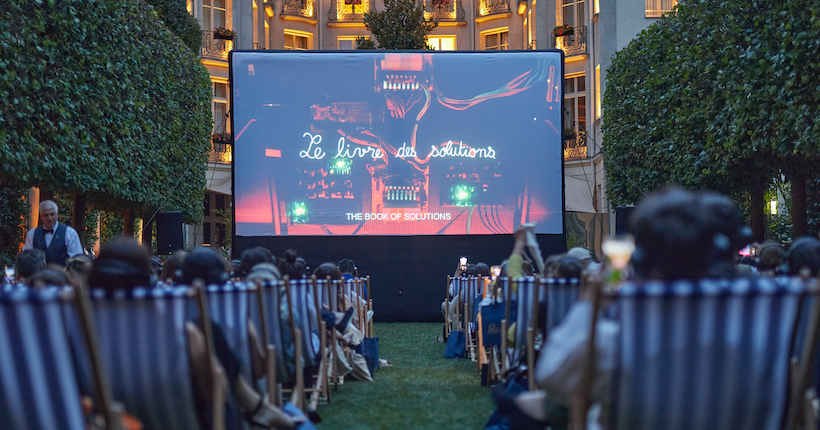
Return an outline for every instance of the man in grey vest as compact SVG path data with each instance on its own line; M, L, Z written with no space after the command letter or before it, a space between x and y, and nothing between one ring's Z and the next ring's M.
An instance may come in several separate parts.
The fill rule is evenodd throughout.
M77 232L71 227L58 223L58 207L53 201L47 200L40 203L39 207L40 219L40 226L29 231L27 235L23 250L30 249L39 249L46 253L46 263L64 265L68 258L84 254Z

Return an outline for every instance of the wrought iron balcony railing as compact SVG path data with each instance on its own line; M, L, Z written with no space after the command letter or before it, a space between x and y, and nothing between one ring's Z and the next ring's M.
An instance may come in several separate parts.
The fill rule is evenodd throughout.
M424 9L424 16L425 20L460 22L465 22L465 12L461 4L461 0L419 0Z
M290 16L310 19L314 21L318 20L318 6L316 0L283 0L281 16Z
M584 159L588 156L586 140L586 133L582 131L573 137L564 139L564 147L563 154L564 160L573 160Z
M476 0L476 18L482 18L499 14L506 14L510 13L509 0Z
M232 144L228 143L217 143L213 142L208 161L212 163L229 164L232 162Z
M331 0L330 5L330 9L328 13L328 19L332 22L363 22L365 13L373 11L373 0Z
M566 56L579 55L587 54L587 37L586 26L582 27L576 27L573 33L566 35L557 37L553 36L553 46L557 49L563 50Z
M220 60L227 61L229 52L234 48L235 38L226 39L214 37L214 32L209 30L204 30L200 32L202 37L199 57L203 59Z

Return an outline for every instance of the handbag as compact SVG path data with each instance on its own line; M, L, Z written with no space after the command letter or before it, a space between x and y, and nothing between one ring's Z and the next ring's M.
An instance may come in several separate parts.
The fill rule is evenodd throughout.
M379 338L364 338L362 342L355 347L355 351L360 354L365 358L370 375L375 377L374 371L379 368L379 361L378 342Z
M483 339L482 337L483 346L488 347L501 345L501 322L504 318L505 308L504 304L493 302L492 304L481 307L480 311L481 313L482 329Z
M448 338L444 354L445 358L464 358L466 350L466 341L464 332L460 331L451 332Z

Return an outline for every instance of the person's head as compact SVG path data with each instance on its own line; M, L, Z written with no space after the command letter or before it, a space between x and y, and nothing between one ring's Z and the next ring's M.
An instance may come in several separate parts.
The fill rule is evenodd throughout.
M98 257L94 259L88 281L89 287L111 289L130 289L138 287L147 287L151 286L150 256L147 249L132 238L121 237L108 243L102 248Z
M342 273L338 267L334 263L329 262L321 264L315 271L314 274L317 279L325 279L329 276L333 280L338 280L342 279Z
M250 248L243 251L240 257L240 264L241 272L240 276L246 276L255 265L262 263L268 263L275 264L275 258L267 248L259 246L259 247Z
M201 278L206 285L215 284L223 284L228 280L228 276L224 259L218 253L212 249L203 247L198 247L188 254L182 266L182 276L180 282L187 285L192 285L194 280Z
M726 196L710 192L705 192L698 195L702 209L702 213L707 225L707 232L712 238L712 244L702 252L708 252L710 261L706 276L713 277L730 277L736 274L735 265L739 259L738 251L747 245L751 239L751 231L744 223L742 214L735 203Z
M26 285L31 288L40 289L49 286L54 286L61 287L69 285L69 281L63 270L63 267L59 265L48 265L39 270L32 276L28 279Z
M636 249L632 259L635 267L637 276L650 279L697 279L703 277L709 267L715 235L702 203L695 193L677 188L671 188L652 193L640 202L634 211L630 220L630 230L634 232Z
M470 276L486 276L486 277L490 276L490 268L487 264L483 262L478 262L473 268L473 274Z
M27 279L46 266L46 261L45 254L42 250L36 249L28 249L20 252L16 258L15 269L16 276L19 281L25 283Z
M79 288L85 285L89 276L93 264L91 258L85 255L78 255L71 258L66 261L65 272L71 284L78 288Z
M757 259L756 259L758 271L762 273L767 272L773 274L777 268L781 266L786 253L783 247L777 243L771 242L769 243L765 243L758 248L757 253Z
M794 242L790 247L786 255L786 261L788 268L788 274L794 276L802 275L806 271L813 277L817 277L820 270L820 241L813 237L801 237Z
M46 200L41 202L39 206L39 214L41 226L45 229L53 229L57 222L58 218L58 209L57 204L50 200Z
M524 260L522 264L522 268L521 268L523 277L524 276L533 276L534 274L534 270L533 266L531 262L527 260Z
M552 269L553 276L556 278L575 279L580 279L583 269L586 267L583 261L570 255L565 255L556 261Z
M592 255L590 251L584 248L580 247L573 247L568 251L566 255L574 258L582 262L585 267L592 261Z
M260 263L252 267L245 279L248 282L257 282L261 283L278 281L282 277L276 265L272 263Z
M544 262L544 272L543 276L550 277L554 277L554 273L553 270L555 266L560 259L567 254L553 254L546 258Z
M284 277L286 275L291 279L299 279L303 278L307 267L303 259L299 258L296 251L292 249L287 249L279 267L281 273Z
M355 264L351 259L346 258L339 261L338 268L342 274L350 274L355 276L357 271Z
M182 275L182 266L188 254L183 250L176 250L163 262L162 273L162 280L170 284L178 283Z

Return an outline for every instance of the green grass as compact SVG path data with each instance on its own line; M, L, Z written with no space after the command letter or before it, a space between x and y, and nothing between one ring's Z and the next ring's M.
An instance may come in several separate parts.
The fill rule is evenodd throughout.
M347 381L331 394L331 404L319 405L318 412L324 420L317 427L321 430L379 429L481 429L495 408L487 388L481 386L475 363L467 359L459 360L444 359L444 344L435 340L441 333L442 323L381 323L375 325L374 331L379 340L380 357L391 362L392 366L376 371L373 382Z

